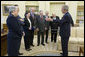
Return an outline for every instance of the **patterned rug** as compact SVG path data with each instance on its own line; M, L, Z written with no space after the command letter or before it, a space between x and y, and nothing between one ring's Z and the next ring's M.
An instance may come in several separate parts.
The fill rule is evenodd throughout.
M36 56L60 56L60 54L56 53L41 53L39 54L34 55Z

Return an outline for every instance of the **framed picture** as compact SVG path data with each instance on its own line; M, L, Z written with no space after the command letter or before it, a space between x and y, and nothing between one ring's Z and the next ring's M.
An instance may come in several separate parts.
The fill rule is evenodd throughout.
M39 10L39 6L33 5L27 5L25 6L26 10L26 11L30 11L30 8L33 8L31 7L35 8L35 12L38 12Z
M13 6L15 4L2 4L3 16L8 16L9 14L9 6Z

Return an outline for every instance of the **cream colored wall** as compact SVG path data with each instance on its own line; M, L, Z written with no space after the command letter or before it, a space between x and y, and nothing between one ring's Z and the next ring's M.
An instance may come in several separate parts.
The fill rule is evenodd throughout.
M77 11L77 6L80 5L84 5L84 2L82 1L1 1L1 5L4 4L18 4L19 6L20 12L19 10L19 14L23 19L24 17L25 9L25 5L35 5L39 6L39 10L43 10L44 12L47 11L51 12L50 9L50 5L51 7L50 2L65 2L65 4L69 6L69 11L71 14L74 21L74 23L76 23ZM6 23L7 16L3 16L4 21L1 23ZM60 13L59 18L60 17L62 17L60 15L62 15L62 13ZM55 11L57 9L56 7ZM61 11L61 9L59 10Z
M55 13L57 17L58 15L60 19L61 19L63 15L61 11L62 6L66 3L60 3L62 4L55 3L57 4L50 4L50 15L52 15L52 13Z
M78 3L78 6L84 6L84 1L78 1L77 5Z
M38 7L39 3L38 1L37 1L25 1L25 5L37 5Z
M73 19L75 24L76 24L77 14L77 1L73 2L75 1L71 1L69 2L68 0L66 4L69 6L69 11Z
M41 2L41 1L39 1L39 10L43 10L43 12L45 12L45 7L46 7L46 1L43 1ZM45 13L44 13L45 14Z

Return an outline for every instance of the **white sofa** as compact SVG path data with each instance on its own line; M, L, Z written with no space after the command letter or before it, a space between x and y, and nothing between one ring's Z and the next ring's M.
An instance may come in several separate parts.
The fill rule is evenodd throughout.
M78 52L79 51L79 47L80 45L84 45L84 27L72 27L71 30L71 35L69 41L68 47L68 51L77 51ZM58 37L57 46L57 50L59 51L63 50L61 48L61 39L59 35Z

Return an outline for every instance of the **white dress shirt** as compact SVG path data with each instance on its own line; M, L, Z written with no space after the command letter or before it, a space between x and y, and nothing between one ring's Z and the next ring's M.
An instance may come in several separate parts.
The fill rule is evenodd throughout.
M53 20L56 20L56 17L53 17Z
M31 22L29 18L28 17L29 24L30 22L30 27L29 28L33 27L31 26Z

